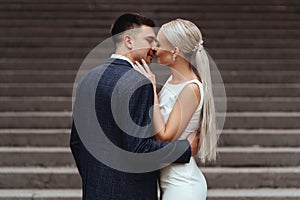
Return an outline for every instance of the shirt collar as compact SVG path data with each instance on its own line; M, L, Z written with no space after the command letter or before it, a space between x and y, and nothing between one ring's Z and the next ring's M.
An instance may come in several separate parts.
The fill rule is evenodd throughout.
M135 69L134 64L126 57L122 55L117 54L113 54L112 53L111 58L116 59L118 59L125 60L131 64L134 69Z

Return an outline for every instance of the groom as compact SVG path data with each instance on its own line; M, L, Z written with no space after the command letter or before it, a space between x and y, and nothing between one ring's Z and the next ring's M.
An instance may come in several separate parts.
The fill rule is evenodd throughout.
M107 62L89 72L80 83L77 90L75 103L73 109L73 121L70 144L73 155L82 180L83 200L157 200L157 182L159 175L159 165L173 162L182 163L188 163L191 156L196 153L198 140L194 133L189 136L187 140L165 143L154 141L151 121L153 101L153 88L149 80L133 68L133 62L143 59L150 63L155 53L156 43L154 28L155 24L152 20L138 14L130 13L119 16L112 27L111 32L115 46L115 52Z

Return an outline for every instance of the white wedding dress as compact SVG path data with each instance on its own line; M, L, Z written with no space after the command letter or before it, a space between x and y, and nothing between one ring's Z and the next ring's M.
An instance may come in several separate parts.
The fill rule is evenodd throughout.
M174 163L160 170L160 182L162 193L162 200L206 200L207 188L206 179L197 165L193 157L191 157L190 162L185 164L178 164ZM171 84L169 83L173 76L171 76L163 87L160 93L159 99L160 105L160 110L166 123L179 94L186 85L190 83L195 83L199 86L200 90L201 98L199 105L192 117L186 129L178 139L185 139L192 132L193 132L199 128L200 113L203 105L203 98L204 96L202 83L198 80L193 80L189 81L179 84Z

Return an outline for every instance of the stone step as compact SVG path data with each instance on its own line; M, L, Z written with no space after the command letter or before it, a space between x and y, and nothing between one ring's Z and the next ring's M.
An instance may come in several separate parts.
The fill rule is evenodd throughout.
M284 6L291 5L299 5L299 2L296 0L288 0L290 1L280 0L275 1L273 0L267 0L263 1L263 2L258 0L248 1L243 1L243 2L236 0L229 0L225 2L221 0L204 0L199 4L204 5L280 5ZM34 0L1 0L0 3L6 5L6 4L15 3L25 3L23 2L30 3L38 3ZM56 0L52 0L51 3L54 3L59 5L62 4L67 4L82 3L82 0L75 0L71 2L67 0L61 0L63 1ZM128 4L134 4L141 5L139 4L149 3L147 4L153 3L153 1L147 0L146 0L142 2L137 2L134 0L129 0L125 3ZM166 0L162 2L158 1L157 0L157 4L177 3L177 1L175 0ZM189 1L182 2L178 2L178 5L184 5L188 3L196 3L193 1L187 0ZM94 5L101 4L93 1L88 1L87 3L92 6ZM110 2L125 4L124 3L124 1L120 0L114 0ZM39 4L47 4L50 2L46 0L43 0L38 2Z
M223 48L247 48L251 49L252 48L278 48L278 44L279 45L283 48L285 48L284 45L288 45L285 47L290 49L295 48L299 48L300 44L300 40L296 39L298 38L293 39L289 39L287 38L280 41L279 41L274 38L268 38L268 36L265 36L265 38L255 38L251 39L239 38L211 38L208 34L206 39L205 37L205 47L210 48L216 48L214 47Z
M219 140L218 146L230 147L243 146L256 146L267 147L265 146L272 147L299 147L300 141L300 129L224 129L221 134Z
M291 112L233 112L231 113L226 113L226 118L224 126L225 129L296 129L300 128L299 117L300 117L300 113L295 112L289 113Z
M250 38L263 39L267 38L272 39L280 38L285 35L286 37L283 38L295 39L299 39L299 34L298 34L300 30L294 29L283 29L279 28L274 29L268 28L270 29L264 28L261 29L257 28L236 28L238 29L222 28L217 27L215 28L211 28L203 27L199 25L200 29L201 29L205 36L205 38L211 38L222 39L229 38L234 39L238 38L245 39Z
M2 43L2 47L10 48L39 47L47 47L51 48L56 47L75 47L73 48L84 47L86 48L90 47L94 47L100 43L99 37L46 37L0 37L0 42ZM247 39L241 38L229 38L225 39L213 38L206 38L205 41L205 46L208 48L250 48L278 48L279 45L283 48L290 49L300 48L300 39L286 39L278 41L274 38L275 39L263 38L252 38Z
M71 130L69 129L0 129L0 146L8 146L31 147L69 147L70 135Z
M224 83L296 83L300 82L299 77L300 79L300 71L243 71L239 70L241 71L222 71L220 72ZM213 77L214 73L212 73Z
M201 12L201 8L197 10L197 7L201 7L201 5L194 6L194 9L189 9L190 7L174 7L176 5L173 5L173 9L167 5L160 7L156 5L148 6L144 4L138 9L146 16L162 20L167 20L184 16L192 21L201 19L203 24L206 24L206 21L211 20L223 20L226 24L226 20L228 20L241 21L239 20L256 21L260 22L255 26L260 26L260 23L265 23L268 19L272 24L275 20L279 20L279 24L286 20L289 23L295 20L299 20L300 16L296 13L290 12L279 13L269 12L255 12L257 11L243 12L238 10L234 12L219 11L215 10L211 11L205 11ZM48 11L36 10L31 11L18 9L19 10L13 10L7 11L5 10L0 12L0 17L3 19L32 19L36 18L43 19L90 19L105 20L113 22L115 20L115 16L117 16L124 12L124 7L122 11L120 8L121 6L115 6L112 8L108 8L104 9L102 8L91 10L80 11L80 12L68 9L69 10L52 10ZM135 4L126 6L128 7L127 11L134 10L136 5ZM254 26L250 22L249 26ZM292 23L296 26L297 27L296 23ZM295 11L298 9L296 7Z
M217 111L220 112L278 112L300 112L300 98L294 97L275 97L267 98L251 97L253 98L245 97L227 97L226 102L227 109L223 108L222 99L217 98L215 99ZM11 111L21 112L22 111L71 111L72 107L72 101L71 97L52 97L50 96L40 97L0 97L0 112Z
M216 162L216 166L229 167L227 166L234 167L245 167L245 166L249 167L251 166L262 167L296 166L300 166L300 148L273 147L264 148L258 147L218 147L218 157Z
M221 6L216 9L205 10L205 6L202 6L201 3L186 4L178 8L178 4L174 5L158 5L152 3L152 5L143 4L139 6L140 11L146 16L153 17L163 20L167 20L178 17L183 16L186 18L193 20L201 19L210 20L218 19L229 20L268 20L272 21L277 20L298 20L300 16L296 13L298 8L293 5L286 6L287 10L279 12L275 11L255 11L248 7L248 11L237 10L233 10L233 6L231 6L231 11L220 10ZM1 11L0 15L2 19L35 19L38 15L40 19L48 18L57 19L97 19L113 21L115 17L123 13L127 6L128 10L135 8L136 4L127 4L125 8L118 4L111 7L112 5L105 7L104 6L91 8L79 11L73 10L70 8L63 10L54 8L61 6L53 4L53 7L46 7L49 9L21 9L23 8L8 9L4 7ZM81 8L87 8L88 4L81 6ZM240 16L239 19L235 17ZM197 18L195 15L197 12Z
M300 129L223 129L217 146L224 147L238 147L236 146L245 147L249 146L274 147L299 147L300 141ZM70 138L70 129L11 129L0 129L0 146L35 147L68 147Z
M288 200L298 200L300 197L300 189L298 188L290 188L286 189L278 188L258 188L256 189L212 189L208 190L207 199L210 200L283 200L281 199Z
M82 192L80 189L69 189L65 188L67 189L0 189L0 200L81 200Z
M46 71L20 70L11 70L9 71L5 70L1 70L0 73L0 82L3 83L14 83L18 82L29 83L53 83L57 82L64 83L72 83L74 82L76 77L77 71L58 71L54 70L50 71Z
M0 48L0 52L2 57L5 58L52 58L82 58L82 61L83 60L85 56L93 50L93 48L68 48L70 47L60 48L55 47L53 48L42 47L40 48ZM106 50L102 50L101 48L101 53L105 53Z
M85 37L95 37L98 35L100 42L106 38L110 37L109 29L109 25L96 25L92 28L81 27L80 23L84 24L86 21L69 22L69 24L66 22L64 25L57 23L57 20L10 20L10 26L8 27L4 26L3 23L7 24L7 20L2 20L4 21L0 21L1 27L6 27L0 33L0 37L22 37L26 38L39 37ZM54 26L56 24L57 28L55 30L48 27ZM38 27L42 24L47 27ZM20 26L17 26L22 23L26 23ZM295 34L293 30L291 34Z
M278 200L282 199L289 200L298 200L300 196L300 189L296 188L291 188L287 189L277 188L276 189L270 188L259 188L255 189L209 189L207 195L207 200ZM0 189L0 200L62 200L81 200L82 193L81 189Z
M3 112L1 113L0 114L0 128L70 128L71 126L71 113L69 112Z
M18 96L20 97L25 96L29 97L30 96L57 96L64 97L68 96L71 97L73 88L73 84L71 83L38 83L40 84L32 83L0 83L0 92L1 96Z
M72 107L72 101L71 97L56 97L47 96L43 97L0 97L0 112L5 111L18 111L16 112L23 111L71 111Z
M75 167L49 167L45 168L41 167L0 167L0 189L26 189L30 188L39 189L68 189L81 188L81 180L77 170Z
M300 59L292 59L288 60L282 59L229 59L214 59L216 63L219 70L226 71L258 71L256 70L265 71L299 71ZM3 70L39 70L37 71L45 70L47 71L52 70L61 72L71 70L78 70L80 66L84 59L75 58L71 59L71 58L50 59L44 58L19 58L21 59L13 58L0 58L0 69ZM96 60L95 63L99 63Z
M274 97L267 98L253 97L250 98L246 97L227 97L226 102L227 100L227 112L281 112L286 112L290 111L292 112L296 112L300 111L300 98L294 97L296 98ZM222 101L217 98L215 99L216 103L217 111L222 112L226 111L221 107L222 105Z
M50 96L69 97L72 95L73 85L72 83L17 83L0 83L0 92L1 96L29 97L46 96ZM300 84L225 84L226 94L229 97L300 97ZM224 86L219 84L215 84L213 89L215 90L217 96L220 92Z
M300 147L280 147L263 147L265 148L257 147L218 147L218 156L216 164L209 164L209 166L236 167L254 166L259 167L300 166ZM35 166L44 167L67 166L76 166L69 147L0 147L0 155L2 159L0 161L0 166Z
M273 49L275 48L270 49L266 48L264 49L260 48L254 49L243 48L229 49L231 48L225 49L212 48L206 50L211 54L212 58L217 59L225 59L223 58L230 59L237 58L237 59L241 58L246 59L266 59L264 58L275 59L279 57L283 59L295 59L299 58L299 52L296 47L296 49Z
M208 188L249 188L262 188L266 187L285 188L299 188L300 168L298 167L258 167L238 168L212 167L210 168L201 168L207 180L208 184Z
M222 71L218 72L212 71L212 76L217 75L220 73L222 77L224 83L300 83L300 70L296 71L245 71L239 70L241 71ZM0 70L0 83L14 83L18 82L27 83L64 83L73 83L76 77L77 71L72 70L66 71L59 71L53 70L49 71L31 70ZM153 73L157 74L157 76L165 76L166 78L170 75L169 71L152 68ZM220 84L221 80L215 80Z
M80 58L84 59L94 48L83 48L85 47L72 48L66 47L62 48L54 47L50 48L44 47L35 47L27 48L0 48L0 52L3 58ZM297 49L288 49L280 48L282 49L275 48L264 49L258 48L254 49L240 48L233 48L235 49L228 48L220 49L216 48L212 48L207 50L214 59L234 59L232 58L241 59L264 59L266 58L271 59L275 59L279 57L282 59L299 59L300 54ZM112 53L111 49L102 48L97 51L100 55L104 55Z
M299 180L300 176L300 167L266 167L256 168L252 167L242 168L208 167L204 168L202 167L201 169L206 177L209 189L224 188L246 189L255 188L299 188L300 186ZM50 167L46 168L36 167L0 167L0 189L23 189L27 188L44 189L54 188L59 189L66 188L68 189L81 188L81 181L76 168L72 167Z
M0 166L37 166L44 167L65 166L75 166L75 162L73 158L69 147L0 147L0 153L1 157Z
M227 97L296 97L300 96L299 84L225 84L226 93ZM220 86L215 84L214 90L216 90L218 95L219 93Z
M83 61L83 59L72 59L68 58L62 59L42 59L44 58L38 59L18 59L0 58L0 66L1 70L40 70L38 71L46 70L46 71L50 70L54 70L60 72L62 72L66 70L77 70L81 67L80 66Z
M262 70L262 71L266 70L275 71L279 71L283 70L288 71L297 71L299 68L300 60L296 59L284 60L286 59L214 59L218 67L218 69L232 71L238 71L240 70L245 71L249 70L250 71L258 71Z
M279 13L293 13L299 9L299 5L287 5L284 7L276 4L272 5L241 5L237 4L233 6L231 5L218 4L219 5L211 4L205 4L197 2L192 2L188 4L182 4L179 1L176 5L168 3L163 2L159 2L156 4L146 2L142 3L137 2L141 11L165 11L174 12L179 11L179 7L182 10L204 12L212 12L241 13L246 14L256 12L267 12L268 14ZM107 3L103 2L100 4L93 4L86 2L63 3L58 4L50 2L46 5L41 3L33 3L22 4L18 3L2 4L0 10L1 11L66 11L80 12L87 11L112 11L110 10L118 11L131 10L136 3L134 5L130 4L122 3L115 3L114 5ZM180 7L177 5L180 4Z
M7 20L0 20L0 27L6 28L0 31L0 37L23 37L27 38L40 37L80 37L91 38L89 37L98 38L100 42L106 38L110 37L109 28L110 30L110 24L106 22L106 24L101 24L97 21L93 22L92 20L54 20L48 19L41 20L37 19L33 20L17 19L10 19L10 23L7 23ZM201 29L206 38L217 39L222 39L226 38L237 39L239 38L244 39L254 38L261 39L267 38L272 39L284 38L295 39L299 39L300 30L298 29L269 28L270 29L262 28L239 28L213 27L208 27L200 26ZM161 23L157 23L159 27ZM54 29L51 27L57 27Z
M226 113L226 118L224 126L225 129L299 129L300 127L299 121L300 113L298 112L236 112L232 112L230 113ZM71 124L71 112L0 112L0 128L62 128L70 128ZM223 114L216 115L223 118Z

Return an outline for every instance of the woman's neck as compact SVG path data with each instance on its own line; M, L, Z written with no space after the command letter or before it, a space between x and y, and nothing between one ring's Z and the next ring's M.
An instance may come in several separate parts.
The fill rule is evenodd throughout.
M178 62L176 59L176 62L171 67L172 74L172 78L171 83L176 84L182 83L193 79L196 79L197 77L193 71L188 61L182 59L178 59Z

